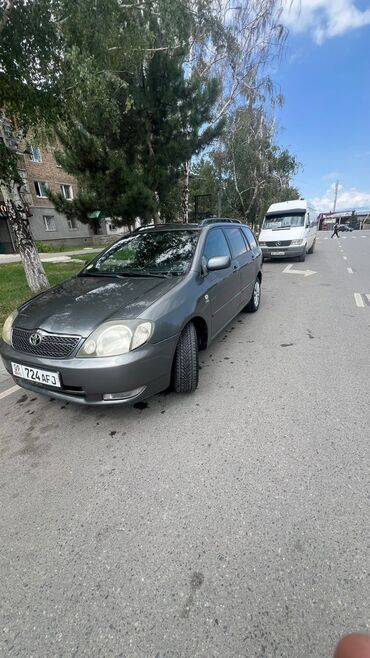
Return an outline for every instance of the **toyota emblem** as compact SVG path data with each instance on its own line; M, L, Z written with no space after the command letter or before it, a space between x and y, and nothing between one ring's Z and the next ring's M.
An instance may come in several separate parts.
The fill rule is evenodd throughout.
M32 334L31 335L29 338L29 342L32 346L36 347L37 346L41 343L42 339L42 336L40 335L41 334L37 332Z

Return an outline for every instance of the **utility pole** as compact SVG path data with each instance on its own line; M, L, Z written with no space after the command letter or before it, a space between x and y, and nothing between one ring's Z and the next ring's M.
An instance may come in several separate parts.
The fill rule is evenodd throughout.
M338 192L339 181L337 179L335 186L335 192L333 208L333 213L335 213L336 209L337 200Z

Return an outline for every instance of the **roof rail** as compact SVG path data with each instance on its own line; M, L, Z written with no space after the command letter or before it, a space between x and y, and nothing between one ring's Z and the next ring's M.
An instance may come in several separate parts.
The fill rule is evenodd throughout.
M172 222L174 223L167 223L153 224L155 223L144 225L135 230L140 231L144 231L148 229L158 229L171 228L175 227L177 228L184 225L181 223L176 223Z
M213 217L211 218L207 218L201 221L201 225L205 225L215 223L233 223L242 224L241 220L230 218L219 218Z

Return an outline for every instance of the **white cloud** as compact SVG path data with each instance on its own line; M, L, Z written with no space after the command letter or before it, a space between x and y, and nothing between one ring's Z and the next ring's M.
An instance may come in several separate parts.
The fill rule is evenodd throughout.
M362 192L354 188L344 189L342 185L338 185L338 194L336 206L337 210L351 210L363 208L370 208L370 192ZM328 211L333 209L335 184L333 184L325 193L322 197L313 198L312 201L318 211Z
M312 34L315 41L319 44L329 38L342 35L349 30L360 27L370 25L370 8L362 10L357 7L355 0L283 0L283 8L282 21L292 32L303 32L308 31Z

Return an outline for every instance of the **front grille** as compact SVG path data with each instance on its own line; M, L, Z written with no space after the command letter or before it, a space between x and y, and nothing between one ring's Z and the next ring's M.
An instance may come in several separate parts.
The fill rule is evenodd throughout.
M39 332L22 329L14 327L12 337L13 346L15 350L36 356L55 358L67 358L71 356L81 339L79 336L74 336L48 333L40 330ZM29 340L32 334L39 333L41 337L41 342L37 345L32 345Z
M267 246L272 247L286 247L291 245L291 240L285 240L281 241L267 241L266 244Z

